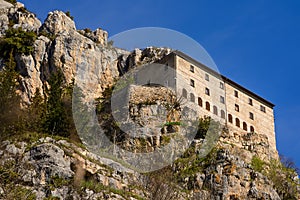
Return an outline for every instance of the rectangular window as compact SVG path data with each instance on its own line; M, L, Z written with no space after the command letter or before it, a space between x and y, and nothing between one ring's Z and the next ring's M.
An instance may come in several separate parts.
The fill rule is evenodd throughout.
M234 90L234 96L237 97L238 97L238 91Z
M253 120L254 120L254 114L251 112L249 112L249 118Z
M209 96L210 96L210 90L207 88L205 88L205 94Z
M252 107L253 103L253 102L251 98L250 97L248 102L250 106L251 105Z
M194 66L192 65L190 65L190 71L194 73Z
M224 83L222 82L220 82L220 88L223 89L224 89Z
M260 108L261 111L265 113L266 111L265 107L261 105Z
M220 96L220 102L224 104L225 102L225 98L222 96Z
M235 104L235 111L239 112L239 105Z
M190 79L190 85L193 87L195 87L195 84L194 80Z
M207 74L205 74L205 80L208 81L209 81L209 75Z

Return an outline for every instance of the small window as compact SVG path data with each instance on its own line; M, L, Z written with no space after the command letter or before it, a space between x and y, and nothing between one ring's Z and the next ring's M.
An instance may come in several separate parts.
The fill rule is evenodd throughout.
M253 126L250 126L250 132L254 133L255 131Z
M194 80L190 79L190 85L193 87L195 87L195 84Z
M239 105L235 104L235 111L239 112Z
M182 96L185 98L187 98L187 90L183 88L182 91Z
M209 96L210 96L210 90L207 88L205 88L205 94Z
M218 115L218 110L216 106L213 106L213 113L216 115Z
M234 90L234 96L237 97L238 97L238 91Z
M261 105L260 108L261 111L265 113L266 111L265 107Z
M223 89L224 89L224 83L222 82L220 82L220 88Z
M221 110L221 118L224 119L225 119L225 111L223 110Z
M220 96L220 102L224 104L225 102L225 98L222 96Z
M233 123L233 118L231 114L228 114L228 121L231 123Z
M194 66L192 65L190 65L190 70L193 74L194 72Z
M249 105L253 106L253 102L251 98L250 97L248 101Z
M254 114L251 112L249 112L249 118L253 120L254 120Z
M195 97L193 93L190 93L190 100L191 102L195 102Z
M247 126L246 122L243 122L243 130L247 131L248 129L247 130Z
M205 74L205 80L208 81L209 81L209 75L207 74Z
M236 119L236 126L239 127L240 127L240 121L237 117Z
M208 102L206 102L206 110L210 111L210 103Z
M198 99L198 104L201 108L203 105L203 103L201 98L199 96Z

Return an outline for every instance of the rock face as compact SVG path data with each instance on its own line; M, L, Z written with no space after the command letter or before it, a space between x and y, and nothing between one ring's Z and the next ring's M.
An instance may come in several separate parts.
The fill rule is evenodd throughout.
M43 138L30 145L24 142L13 144L7 141L1 143L1 149L0 174L2 178L5 178L8 183L2 186L3 179L0 181L1 185L0 194L1 199L8 197L13 190L14 185L17 184L25 190L24 196L28 191L38 199L43 199L47 197L56 197L60 199L127 199L132 196L144 195L142 190L131 188L130 183L136 181L132 178L137 176L133 171L122 166L112 160L101 158L64 140L56 141L50 138ZM4 165L8 168L3 168Z
M201 148L207 139L194 140L192 145L185 154L171 165L154 173L146 174L140 174L109 158L104 158L90 152L80 145L76 145L65 140L47 137L29 142L0 141L0 199L21 199L25 197L33 199L57 198L62 199L201 199L219 200L224 199L269 199L274 200L281 199L283 195L269 178L262 173L255 170L251 163L255 156L267 161L270 159L270 144L265 136L257 134L238 134L224 131L219 139L217 148L212 151L207 158L199 158ZM42 94L52 73L59 69L63 72L66 84L71 83L74 78L85 94L91 99L98 97L117 80L131 69L136 68L142 65L155 62L170 53L171 49L150 47L141 50L136 48L133 52L128 52L112 46L107 40L107 32L99 28L94 31L86 30L77 30L74 21L64 13L60 11L51 11L43 24L38 20L34 14L26 10L23 4L18 3L13 5L5 1L0 0L0 37L4 36L6 30L10 28L20 28L37 33L38 37L34 43L34 51L29 55L15 55L19 77L22 100L28 104L38 88ZM168 143L171 135L180 129L180 107L167 108L168 103L174 104L173 97L166 88L138 86L133 86L130 98L129 113L131 118L140 125L152 125L160 128L152 135L146 134L144 140L132 138L120 141L120 146L133 152L150 152ZM112 113L105 113L100 120L108 135L112 136L116 129L112 122L107 119ZM160 122L150 117L161 114ZM130 148L135 145L141 148ZM168 96L166 100L161 97Z

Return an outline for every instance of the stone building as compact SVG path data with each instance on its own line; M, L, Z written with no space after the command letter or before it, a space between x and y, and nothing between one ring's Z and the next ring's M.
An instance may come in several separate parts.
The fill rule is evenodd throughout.
M255 132L259 134L263 134L268 137L270 148L276 155L276 147L274 121L273 104L261 97L226 77L211 69L180 51L174 51L161 59L160 63L173 68L176 72L176 85L177 91L192 107L196 108L200 116L206 115L218 120L227 125L230 131L235 134L245 134L251 132Z

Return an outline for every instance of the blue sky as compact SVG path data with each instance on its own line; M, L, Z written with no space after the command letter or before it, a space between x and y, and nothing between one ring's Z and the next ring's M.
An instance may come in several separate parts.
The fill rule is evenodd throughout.
M292 158L300 168L300 80L299 76L300 68L300 0L283 1L279 0L264 0L242 1L238 0L228 1L193 0L189 1L159 0L148 1L138 0L125 1L119 0L102 1L96 0L49 0L41 2L40 0L21 0L29 10L37 14L38 18L43 22L48 12L54 10L70 11L75 20L78 29L88 28L93 29L100 27L108 31L110 36L130 29L142 27L160 27L172 29L187 35L201 44L212 57L221 73L275 104L275 118L277 145L280 154Z

